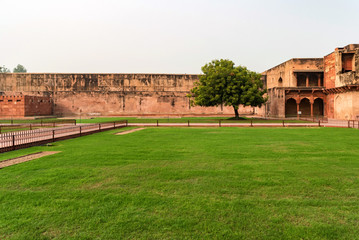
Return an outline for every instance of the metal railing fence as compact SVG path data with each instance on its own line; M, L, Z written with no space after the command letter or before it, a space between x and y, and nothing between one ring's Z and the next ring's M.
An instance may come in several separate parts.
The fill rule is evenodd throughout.
M128 124L127 119L122 121L92 124L80 125L67 127L46 129L25 130L21 131L13 132L8 132L0 134L0 152L10 151L31 146L39 145L47 143L65 139L72 138L93 133L117 128L126 127Z

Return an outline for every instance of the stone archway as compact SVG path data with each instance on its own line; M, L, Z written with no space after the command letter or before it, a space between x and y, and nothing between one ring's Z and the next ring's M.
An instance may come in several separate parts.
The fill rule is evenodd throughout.
M311 116L311 107L310 100L307 98L303 98L300 102L299 107L299 111L301 111L301 116Z
M297 104L295 99L291 98L290 98L286 101L285 108L285 116L288 117L296 117L297 115Z
M323 99L319 98L315 99L313 106L313 115L316 116L323 116L324 114L324 103Z

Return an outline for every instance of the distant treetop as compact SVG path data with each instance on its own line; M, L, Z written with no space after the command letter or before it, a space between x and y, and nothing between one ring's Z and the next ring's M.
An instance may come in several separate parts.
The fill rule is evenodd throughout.
M15 73L26 73L27 71L27 70L23 65L19 64L13 69L14 74Z
M3 64L3 66L0 66L0 73L10 73L11 72L10 69L6 68Z

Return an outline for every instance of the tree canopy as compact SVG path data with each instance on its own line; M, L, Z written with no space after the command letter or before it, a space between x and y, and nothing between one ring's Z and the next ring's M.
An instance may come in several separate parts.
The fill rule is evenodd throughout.
M23 65L19 64L13 69L14 74L15 73L26 73L27 71L27 70Z
M267 101L263 96L266 92L260 79L261 75L255 72L253 72L242 66L235 66L233 61L222 59L220 60L214 60L202 67L203 75L199 76L199 81L195 83L194 87L189 95L192 105L205 106L218 106L222 104L226 106L231 106L234 108L235 116L238 120L239 116L238 110L239 105L256 107L254 106L260 106Z
M0 73L10 73L11 71L3 65L4 66L0 66Z

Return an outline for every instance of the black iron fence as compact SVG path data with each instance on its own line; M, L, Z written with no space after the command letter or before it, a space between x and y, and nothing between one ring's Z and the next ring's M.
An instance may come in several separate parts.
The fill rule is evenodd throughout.
M67 125L76 125L76 120L72 119L67 119L63 120L52 120L44 121L26 122L20 123L22 122L17 123L10 120L10 122L6 123L5 123L0 120L0 134L6 132L18 131L25 130L31 130L39 128L45 128L62 126Z
M300 115L299 120L303 121L318 122L320 121L322 123L326 123L328 122L328 118L323 116L313 116L315 117L309 116L301 116Z
M67 124L76 125L76 119L46 119L30 120L12 119L0 119L0 124L12 124L10 125L19 124L37 124L41 125L50 124Z
M14 132L9 132L0 134L0 152L4 152L14 150L31 146L39 145L60 140L86 135L98 132L117 128L126 127L128 124L127 120L94 124L79 125L75 126L56 128L48 129L44 129L26 130Z
M15 132L6 132L0 134L0 152L4 152L27 147L37 145L39 145L60 140L82 136L102 131L129 126L165 127L334 127L355 128L359 129L359 120L341 120L321 119L317 119L317 121L303 122L296 122L283 120L272 122L256 122L252 120L245 123L231 123L220 120L216 123L204 123L192 122L188 119L187 122L177 123L159 123L158 119L155 123L132 123L129 125L127 120L112 122L108 122L92 124L85 124L65 127L53 128L44 128L28 130L24 130ZM54 127L57 123L49 126Z

